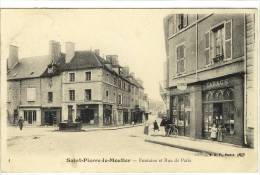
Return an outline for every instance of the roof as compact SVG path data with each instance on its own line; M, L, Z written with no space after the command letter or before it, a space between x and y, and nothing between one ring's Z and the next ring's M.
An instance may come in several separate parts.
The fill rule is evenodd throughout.
M46 56L38 56L19 59L19 61L15 66L14 68L10 70L7 74L7 79L10 80L18 79L31 78L40 77L50 63L50 59L48 55L44 55Z
M102 67L103 65L101 59L100 59L96 56L94 52L88 51L76 51L74 56L69 63L62 64L60 69L64 71L65 70L76 70L80 69L91 68Z

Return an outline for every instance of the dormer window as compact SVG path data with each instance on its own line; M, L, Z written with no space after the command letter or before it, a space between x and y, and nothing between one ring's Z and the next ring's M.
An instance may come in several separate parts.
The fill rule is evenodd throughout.
M47 71L49 74L53 73L54 69L52 65L49 65Z

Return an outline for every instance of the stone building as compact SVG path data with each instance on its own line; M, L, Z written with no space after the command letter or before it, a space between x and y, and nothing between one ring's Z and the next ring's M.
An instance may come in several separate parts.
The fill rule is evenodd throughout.
M224 14L176 14L168 15L164 20L164 27L167 59L165 68L166 72L165 84L169 100L170 118L172 122L176 124L179 130L179 135L193 138L204 139L210 139L211 126L215 123L219 129L220 127L223 134L223 142L241 145L253 146L253 136L255 131L256 121L255 111L257 102L253 96L256 91L256 75L252 75L256 72L255 55L254 49L255 41L255 28L254 24L255 18L254 14L230 13Z
M139 109L144 113L146 109L139 106L136 107L132 102L143 99L144 93L134 97L135 91L143 90L143 86L139 84L134 76L130 75L129 68L119 66L117 55L107 55L106 59L100 57L99 50L91 51L75 51L75 45L71 42L67 42L65 48L65 53L61 53L61 46L59 42L54 41L50 41L49 46L49 53L45 56L18 59L18 48L15 46L10 46L8 62L8 99L7 103L8 113L8 118L11 123L15 123L19 115L23 117L26 124L33 125L55 125L62 121L75 121L77 117L81 119L83 124L100 126L105 125L119 125L128 124L133 121L138 122L142 122L144 118L143 114L139 120L135 120L138 114L132 113L133 110Z

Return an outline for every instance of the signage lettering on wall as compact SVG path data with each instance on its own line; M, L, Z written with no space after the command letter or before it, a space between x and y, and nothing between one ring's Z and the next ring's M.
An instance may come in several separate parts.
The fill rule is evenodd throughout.
M220 80L207 82L205 85L205 88L209 89L207 88L212 88L225 87L230 85L230 81L227 79L223 80Z

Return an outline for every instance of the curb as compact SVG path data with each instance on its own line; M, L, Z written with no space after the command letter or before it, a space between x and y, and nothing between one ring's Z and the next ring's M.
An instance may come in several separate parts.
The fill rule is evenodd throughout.
M217 154L223 154L219 152L216 152L204 150L199 149L195 148L188 147L180 145L167 143L159 141L152 140L146 139L145 138L145 142L148 142L162 145L167 146L173 147L185 150L196 152L210 154L208 155Z
M83 128L82 130L86 132L92 131L96 131L109 130L116 130L120 129L131 128L135 127L142 126L142 124L138 124L133 126L132 125L128 126L124 126L109 128L110 127L106 128L100 128L86 129Z

